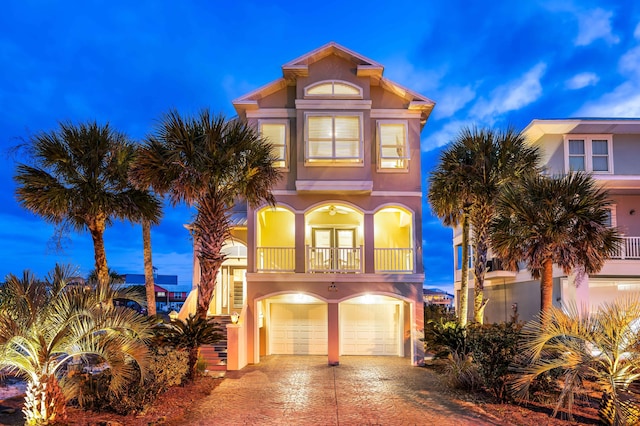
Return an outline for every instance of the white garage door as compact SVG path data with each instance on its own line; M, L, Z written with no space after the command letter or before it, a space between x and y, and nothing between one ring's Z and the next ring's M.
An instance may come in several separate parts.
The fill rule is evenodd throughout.
M327 345L328 336L327 329L327 304L289 304L271 303L270 352L274 354L327 355Z
M399 322L397 305L393 304L340 304L341 346L343 355L399 355Z

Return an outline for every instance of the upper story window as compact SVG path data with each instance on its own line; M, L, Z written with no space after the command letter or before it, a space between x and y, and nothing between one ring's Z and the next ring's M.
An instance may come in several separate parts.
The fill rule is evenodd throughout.
M305 113L305 162L310 163L363 163L362 146L362 114L330 113Z
M612 139L611 135L565 135L565 170L572 171L580 171L598 173L613 173L612 147Z
M272 144L274 153L277 158L276 162L274 164L275 167L283 168L288 170L289 166L288 161L289 133L289 124L287 120L259 120L259 131L262 136L268 139L271 144Z
M605 225L608 227L616 227L617 225L616 209L616 205L611 205L607 210L607 216L605 221Z
M305 97L319 97L342 98L356 98L360 99L363 97L361 88L345 81L335 80L326 80L307 86L304 91Z
M378 169L381 171L398 171L407 170L410 156L408 145L407 121L389 120L379 120L377 124L378 158Z

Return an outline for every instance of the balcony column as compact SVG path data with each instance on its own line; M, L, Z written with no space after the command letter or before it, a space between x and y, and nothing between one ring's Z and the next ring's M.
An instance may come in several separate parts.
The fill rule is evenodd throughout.
M365 214L364 217L364 272L373 274L375 271L375 261L374 238L374 218L373 214Z
M295 227L296 231L295 238L295 273L304 273L306 269L306 256L305 237L306 231L305 222L305 218L303 213L295 213Z

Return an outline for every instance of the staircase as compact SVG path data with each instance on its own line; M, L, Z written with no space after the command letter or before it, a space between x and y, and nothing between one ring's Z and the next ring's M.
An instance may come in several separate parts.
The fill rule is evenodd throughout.
M207 366L206 369L210 371L226 371L227 357L227 330L226 325L231 323L230 315L218 315L213 317L214 322L220 326L220 331L223 336L221 340L211 345L201 345L199 354L202 359L205 360Z

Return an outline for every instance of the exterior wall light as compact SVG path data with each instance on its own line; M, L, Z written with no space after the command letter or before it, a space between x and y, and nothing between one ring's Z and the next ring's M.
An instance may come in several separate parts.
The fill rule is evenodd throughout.
M168 315L171 321L176 321L178 319L179 313L174 310L172 310Z
M232 324L237 324L239 320L239 315L238 313L234 311L231 315L231 320Z

